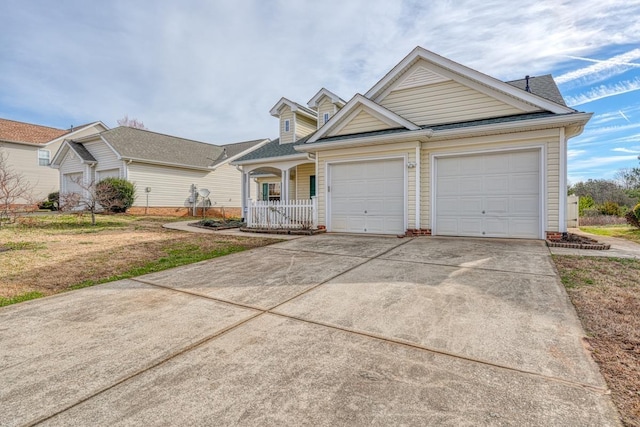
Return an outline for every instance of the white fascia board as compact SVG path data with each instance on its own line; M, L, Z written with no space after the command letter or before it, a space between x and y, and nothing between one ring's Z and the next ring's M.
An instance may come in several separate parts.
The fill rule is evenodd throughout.
M317 113L302 106L284 97L282 97L270 110L270 114L275 117L279 117L280 115L279 111L282 106L285 105L289 106L292 112L297 112L308 117L312 119L317 119Z
M431 140L450 137L469 136L480 133L493 132L497 133L507 131L512 131L524 128L528 129L539 128L552 127L577 126L584 127L591 117L593 113L577 113L575 114L563 115L555 117L549 117L519 121L483 125L443 130L434 130Z
M259 143L237 154L214 166L209 167L209 169L214 170L223 165L228 163L230 164L234 164L233 161L265 145L272 141L268 138L263 140ZM225 146L220 146L223 148Z
M63 143L56 152L50 162L50 166L55 168L59 167L58 160L59 156L60 158L60 162L64 156L68 151L70 148L68 141L64 140Z
M332 103L341 107L347 103L344 100L334 93L325 88L321 88L311 99L307 102L308 107L313 108L318 106L318 101L323 97L321 96L326 96L331 99Z
M270 163L286 161L292 160L307 159L306 154L300 153L301 154L296 154L284 156L264 158L257 159L253 159L237 162L231 162L231 165L235 165L242 166L240 165L263 164L270 164Z
M72 139L73 135L81 131L93 126L100 125L105 129L103 130L109 130L109 129L105 124L100 121L99 121L74 129L73 131L52 140L46 143L46 145L48 145L56 142L60 140L63 140ZM95 135L100 133L102 131L99 131L94 134L88 136L95 136Z
M550 111L558 114L575 112L575 110L545 99L531 93L524 91L499 80L443 57L418 46L368 91L365 94L366 98L375 99L383 92L385 88L418 59L422 59L467 78L476 81L497 91L505 93L515 98L534 105L542 109Z
M397 142L408 140L414 140L425 141L430 138L433 133L432 129L417 129L419 130L399 132L394 134L385 134L373 136L354 137L347 139L343 139L321 143L316 143L307 145L303 144L296 146L295 149L302 152L312 152L358 146L364 146L376 143Z
M318 130L308 141L308 143L312 143L320 139L331 130L338 126L340 121L361 105L367 107L381 116L397 124L410 130L418 130L420 127L376 103L360 94L356 94L340 111L333 116L331 120Z

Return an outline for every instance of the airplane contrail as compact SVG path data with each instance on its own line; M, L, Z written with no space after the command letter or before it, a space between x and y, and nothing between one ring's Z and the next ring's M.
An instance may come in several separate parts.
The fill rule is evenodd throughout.
M565 57L572 59L575 59L584 61L596 63L603 63L619 65L625 65L635 67L640 67L639 63L626 62L622 61L617 61L614 59L601 60L576 56L566 55Z
M631 122L628 118L622 111L623 110L619 110L619 113L622 117L623 118L628 122L631 123Z

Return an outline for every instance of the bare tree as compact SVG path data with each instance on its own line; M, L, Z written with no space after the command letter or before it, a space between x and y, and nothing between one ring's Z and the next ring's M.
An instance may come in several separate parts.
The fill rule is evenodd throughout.
M118 125L128 127L145 130L148 130L145 126L143 122L138 120L139 119L132 118L130 119L127 114L124 117L118 120L117 121Z
M60 211L87 211L91 213L91 221L92 225L96 225L96 213L103 211L106 206L101 205L100 200L114 200L117 195L112 187L101 186L93 180L90 182L85 182L81 176L70 180L78 186L81 191L60 193Z
M32 187L23 174L13 169L8 162L8 155L0 146L0 226L4 220L13 222L19 213L19 209L35 205Z

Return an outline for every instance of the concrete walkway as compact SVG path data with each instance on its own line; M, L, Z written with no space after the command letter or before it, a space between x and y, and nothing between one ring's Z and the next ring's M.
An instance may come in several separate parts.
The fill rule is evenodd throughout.
M140 277L91 287L0 309L0 425L94 426L181 425L297 425L321 426L406 425L620 426L603 378L582 343L584 333L554 269L548 250L543 241L445 238L410 238L321 235L301 238Z
M553 247L549 248L552 254L563 255L589 256L600 257L633 258L640 259L640 244L630 241L625 239L592 234L584 232L576 228L568 229L570 233L591 238L603 243L612 245L609 250L589 250L581 249L559 248Z
M299 235L277 234L243 232L236 228L223 230L214 230L195 227L188 225L199 221L196 219L192 219L187 221L173 222L162 225L164 228L182 231L205 234L218 234L242 237L253 237L270 238L282 240L290 240L300 238L305 236Z

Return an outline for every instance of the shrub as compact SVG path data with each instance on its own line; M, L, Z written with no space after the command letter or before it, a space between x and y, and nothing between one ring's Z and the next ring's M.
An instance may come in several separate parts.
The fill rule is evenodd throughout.
M637 228L640 228L640 203L626 213L625 218L626 219L628 224Z
M53 192L48 195L47 199L40 203L38 206L39 209L48 209L53 211L57 211L59 208L59 192Z
M135 198L135 187L133 183L121 178L105 178L96 184L96 197L99 204L106 210L113 213L126 212L127 209L133 205Z
M585 216L584 212L585 210L593 207L595 203L592 197L587 195L588 196L583 196L579 197L579 215L580 217Z
M598 207L601 214L606 215L617 216L621 216L621 209L619 205L617 203L609 201L607 201Z

